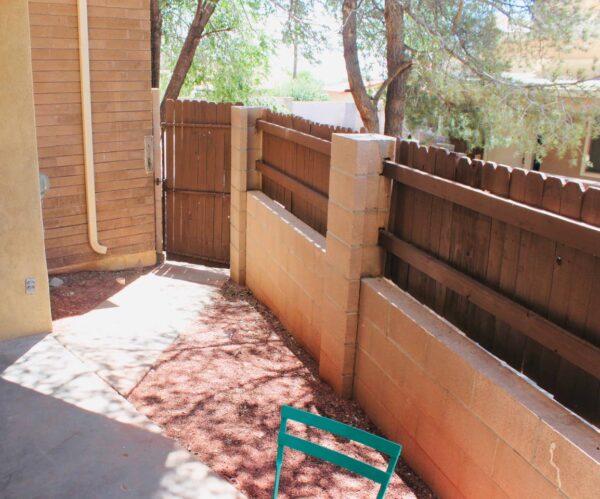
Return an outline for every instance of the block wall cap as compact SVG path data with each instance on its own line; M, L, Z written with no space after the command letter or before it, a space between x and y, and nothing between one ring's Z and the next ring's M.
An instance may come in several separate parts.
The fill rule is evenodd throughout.
M400 310L432 336L433 341L437 341L450 351L458 355L475 369L478 376L492 383L525 409L529 411L590 458L600 467L600 449L598 445L600 434L598 430L555 400L550 395L521 373L515 370L503 361L497 358L465 335L462 331L408 294L387 278L362 278L360 286L369 286L380 297L385 297L391 306Z
M364 134L350 133L334 133L332 137L339 137L347 140L351 140L357 142L383 141L384 142L394 142L394 144L396 140L395 138L380 134L368 133Z
M248 197L252 197L254 201L280 218L282 223L289 225L296 232L317 248L323 251L326 247L326 242L325 237L296 217L279 204L260 191L247 191Z

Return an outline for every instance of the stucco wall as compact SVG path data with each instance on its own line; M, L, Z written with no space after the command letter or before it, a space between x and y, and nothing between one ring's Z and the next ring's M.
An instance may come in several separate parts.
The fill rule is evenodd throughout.
M102 0L88 0L91 93L98 229L99 242L109 248L106 255L95 254L88 245L87 233L80 84L77 0L29 0L35 104L40 170L50 177L50 189L44 199L43 212L48 268L53 272L64 270L122 268L155 263L155 232L153 175L146 173L144 161L144 136L152 136L152 116L149 0L121 0L117 2Z
M325 238L261 192L250 190L247 194L246 268L246 283L253 293L275 313L300 344L306 348L314 358L319 359L321 319L320 311L323 298L323 279L325 263Z
M594 498L600 489L600 456L598 432L551 399L466 337L462 333L387 280L380 278L362 279L360 297L358 344L353 395L381 430L390 438L404 444L403 456L441 497L489 498L494 497L531 498Z
M32 75L27 0L3 0L0 4L0 67L11 69L0 71L0 180L0 339L51 331L50 307L41 215L32 82ZM36 278L36 293L28 296L25 292L25 278Z

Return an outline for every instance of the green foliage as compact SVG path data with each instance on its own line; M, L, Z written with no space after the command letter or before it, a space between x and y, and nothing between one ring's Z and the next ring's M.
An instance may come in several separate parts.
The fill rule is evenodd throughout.
M328 99L327 95L323 90L323 86L321 82L316 79L307 71L300 71L296 78L291 78L274 92L275 95L285 97L290 97L297 101L323 101Z
M296 46L301 54L310 62L318 62L318 56L326 41L325 32L322 26L314 22L315 15L319 9L320 5L318 0L282 0L273 2L286 16L286 20L283 27L282 40L286 45Z
M413 60L407 84L406 109L406 123L409 129L428 128L466 141L470 147L514 146L521 150L533 151L540 158L551 148L563 154L580 146L588 122L598 113L598 108L582 104L591 97L600 98L598 94L599 82L594 87L587 82L565 84L566 80L574 81L590 76L596 69L590 67L588 73L568 71L564 61L572 50L586 50L599 36L598 10L594 13L580 0L515 0L508 2L501 0L418 0L404 3L406 57ZM359 52L363 69L383 80L387 75L385 64L385 43L384 0L362 0L357 15ZM524 72L535 73L545 80L525 81L513 75ZM341 9L339 0L327 0L332 13L340 17Z
M264 31L262 17L265 13L265 2L258 0L220 0L205 30L206 35L201 39L193 62L180 95L183 98L195 98L216 101L241 102L248 103L252 96L261 85L268 73L269 57L273 51L273 42ZM162 50L161 89L166 87L197 5L197 0L170 0L163 3L163 37Z

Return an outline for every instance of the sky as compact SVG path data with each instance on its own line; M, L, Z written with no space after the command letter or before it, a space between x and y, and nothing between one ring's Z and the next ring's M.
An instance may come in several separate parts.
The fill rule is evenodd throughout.
M325 88L342 83L347 83L347 79L343 53L341 36L337 21L329 14L321 11L318 15L318 23L326 27L330 32L327 46L324 47L319 55L320 64L313 64L300 56L298 67L299 71L309 71L312 75L323 83ZM280 44L276 52L270 60L272 84L276 86L288 80L293 68L293 48ZM266 30L276 38L280 36L281 31L286 15L282 12L270 18L267 23Z

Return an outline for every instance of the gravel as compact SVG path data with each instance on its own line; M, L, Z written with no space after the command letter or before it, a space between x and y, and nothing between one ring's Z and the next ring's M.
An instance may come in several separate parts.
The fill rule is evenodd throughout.
M192 453L250 497L271 498L274 476L274 465L280 405L286 404L326 416L374 433L378 431L355 402L341 399L318 376L318 365L294 340L269 310L258 302L247 289L228 282L224 286L214 304L201 312L194 327L182 333L129 396L129 400L140 410L164 428L166 434L176 439ZM279 497L321 497L350 498L375 497L378 487L366 479L288 449L285 455ZM313 429L292 425L292 432L380 467L387 465L383 456L358 444L354 444ZM424 482L401 459L386 498L434 498L433 494Z

